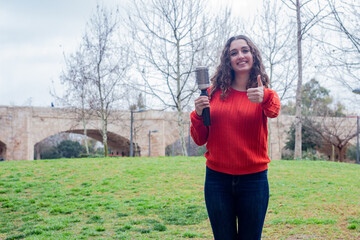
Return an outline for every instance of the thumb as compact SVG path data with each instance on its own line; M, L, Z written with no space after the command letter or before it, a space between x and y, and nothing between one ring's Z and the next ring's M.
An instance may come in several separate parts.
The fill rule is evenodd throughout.
M263 87L263 84L261 80L261 75L258 75L257 77L258 87Z

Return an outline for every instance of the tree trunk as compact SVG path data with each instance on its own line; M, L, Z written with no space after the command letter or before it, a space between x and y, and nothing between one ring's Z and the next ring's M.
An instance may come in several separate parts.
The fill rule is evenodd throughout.
M100 104L101 109L100 110L102 125L102 133L104 149L104 157L108 157L108 153L107 136L107 117L105 111L105 106L103 94L103 90L101 86L102 78L101 80L100 67L102 59L103 56L100 53L100 58L97 64L97 84L99 96Z
M84 93L84 89L82 90L81 99L82 106L81 114L85 137L86 137L84 142L87 155L89 155L89 150L87 134L87 122L85 118L86 113L85 106L85 97L86 93Z
M84 130L85 140L84 142L87 155L89 155L89 148L88 143L87 132L86 121L83 117L83 126Z
M298 78L296 96L296 105L295 126L295 140L294 159L301 159L302 157L302 133L301 135L302 127L302 120L301 122L302 115L301 111L302 87L302 52L301 48L302 34L301 26L300 9L300 0L296 0L297 22L297 39L298 61Z
M85 125L84 132L85 138L84 142L87 155L89 155L89 148L88 143L87 130Z
M102 113L102 133L104 149L104 156L107 157L108 157L108 152L107 135L107 121L105 117L105 115L106 114Z
M338 160L340 162L344 162L344 156L345 154L344 153L346 149L346 147L339 147L338 145L338 155L339 153Z
M182 149L182 154L183 156L187 156L188 155L187 151L185 138L184 131L184 123L183 118L182 109L181 92L182 94L181 87L181 77L180 66L181 62L180 55L180 41L177 39L177 45L176 43L177 51L177 94L176 99L177 103L178 121L178 125L181 143ZM177 38L177 35L175 37Z
M187 156L188 155L187 151L185 138L184 133L184 123L181 109L178 109L178 125L180 137L182 149L182 152L183 156Z
M101 119L102 129L102 133L104 148L104 157L107 157L109 154L107 142L107 119L105 113L105 111L103 105L104 105L102 102L101 107Z

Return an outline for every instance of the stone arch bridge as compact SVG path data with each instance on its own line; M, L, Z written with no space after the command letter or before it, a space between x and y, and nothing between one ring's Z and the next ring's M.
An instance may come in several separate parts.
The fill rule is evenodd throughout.
M9 160L34 160L34 146L48 137L62 132L82 134L84 128L81 122L77 119L75 114L68 109L41 107L18 107L0 106L0 159ZM166 146L171 144L179 139L177 120L177 113L152 110L150 111L133 113L133 125L134 131L133 138L133 142L137 144L136 148L141 156L148 156L149 150L149 131L158 130L150 134L151 148L151 156L164 156ZM109 120L108 129L108 145L114 155L120 155L129 156L130 148L130 111L115 111ZM102 142L102 136L99 130L101 127L101 123L99 119L95 117L90 119L87 125L88 133L89 137ZM189 132L189 124L187 123L184 130L186 136ZM185 123L189 121L189 113L184 113Z
M38 143L50 136L63 132L83 134L83 128L81 123L69 109L38 107L18 107L0 106L0 159L9 160L34 160L34 146ZM177 112L156 111L152 110L150 111L133 113L134 119L134 141L138 146L140 156L148 156L149 148L149 131L158 130L151 134L151 156L165 156L165 148L179 139L179 134L177 122ZM108 144L114 154L129 156L130 148L130 111L119 111L114 113L113 116L109 121L108 130ZM285 145L291 124L295 121L295 116L281 115L274 119L268 119L270 124L269 131L268 151L271 159L281 159L281 152ZM100 133L101 125L99 118L92 118L87 125L88 136L98 141L102 142L102 137ZM356 130L356 118L338 118L337 121L344 122L343 127ZM184 131L186 137L189 133L189 113L184 113ZM356 137L350 142L355 143Z

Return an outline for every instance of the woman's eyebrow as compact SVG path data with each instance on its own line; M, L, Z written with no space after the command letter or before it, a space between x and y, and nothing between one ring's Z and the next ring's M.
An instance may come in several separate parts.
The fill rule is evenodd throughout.
M243 46L239 49L250 49L250 47L248 46ZM231 49L230 52L239 50L235 48L236 49Z

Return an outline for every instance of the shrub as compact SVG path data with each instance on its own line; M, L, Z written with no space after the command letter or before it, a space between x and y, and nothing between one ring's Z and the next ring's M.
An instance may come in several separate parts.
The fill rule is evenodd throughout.
M79 142L69 140L65 140L61 142L60 143L57 147L58 150L62 157L69 158L75 158L79 157L80 153L83 152L84 152L83 146L81 146Z
M307 149L307 151L302 151L302 160L328 160L328 159L324 154L317 151L313 149ZM292 150L287 149L283 149L281 155L281 159L286 160L293 160L294 158L294 151Z
M41 154L41 159L56 159L61 158L61 155L58 150L57 147L53 146L54 147L51 147L47 149L43 152Z
M357 156L357 146L355 145L350 145L347 149L346 153L346 157L347 159L356 160Z

